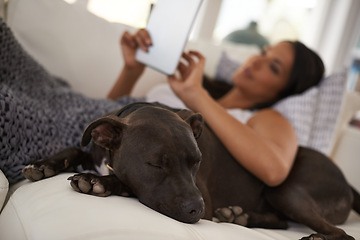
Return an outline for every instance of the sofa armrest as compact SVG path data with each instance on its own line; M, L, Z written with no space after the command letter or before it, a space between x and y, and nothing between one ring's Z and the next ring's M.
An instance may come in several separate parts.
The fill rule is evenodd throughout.
M2 208L6 198L9 188L9 183L7 179L1 170L0 171L0 212Z

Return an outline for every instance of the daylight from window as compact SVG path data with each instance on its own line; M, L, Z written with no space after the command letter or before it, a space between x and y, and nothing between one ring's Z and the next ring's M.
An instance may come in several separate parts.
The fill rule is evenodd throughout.
M271 42L276 42L280 39L295 39L300 37L310 18L311 11L316 7L317 0L304 0L300 1L288 0L254 0L250 1L246 0L223 0L213 37L217 41L221 41L225 36L234 31L244 29L248 27L251 21L257 22L257 31Z
M296 39L301 38L305 28L309 23L311 14L319 0L302 0L300 1L288 0L223 0L221 6L215 28L213 34L213 40L220 43L226 36L235 31L247 29L251 22L256 22L256 32L272 43L282 39ZM80 4L87 8L92 13L109 21L123 23L138 28L145 27L150 11L151 4L155 4L157 0L64 0L69 3L74 4ZM219 0L204 0L203 5L212 3Z

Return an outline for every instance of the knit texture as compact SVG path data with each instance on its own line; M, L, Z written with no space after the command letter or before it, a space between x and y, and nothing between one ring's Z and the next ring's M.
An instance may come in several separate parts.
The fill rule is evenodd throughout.
M0 19L0 137L0 168L12 184L24 178L21 171L24 167L34 161L48 157L67 147L79 147L83 131L90 122L111 111L130 103L145 100L137 98L125 97L115 101L90 98L73 91L66 82L48 73L44 68L25 52L1 18Z

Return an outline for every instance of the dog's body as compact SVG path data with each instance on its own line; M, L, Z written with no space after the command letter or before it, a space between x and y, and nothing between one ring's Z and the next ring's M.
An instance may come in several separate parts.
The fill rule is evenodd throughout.
M324 239L335 240L354 239L342 230L332 225L345 222L352 207L360 214L360 196L348 184L339 169L325 156L315 151L300 147L292 170L286 181L278 187L269 188L239 165L213 133L203 122L201 115L184 110L177 111L158 104L136 103L127 106L119 111L110 114L91 123L84 133L82 144L87 145L92 139L94 143L91 155L75 148L67 149L52 157L30 165L23 170L25 176L33 181L54 175L61 171L69 170L80 164L86 168L99 168L106 158L110 174L103 176L91 174L78 174L70 178L72 187L80 192L101 196L113 194L138 197L141 202L155 210L182 222L195 223L201 218L211 219L215 217L220 221L232 222L249 227L286 228L288 219L305 224L319 233L303 239Z

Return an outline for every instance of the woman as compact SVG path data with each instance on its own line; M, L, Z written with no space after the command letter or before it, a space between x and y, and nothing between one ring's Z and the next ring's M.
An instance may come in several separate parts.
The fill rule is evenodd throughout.
M203 79L205 59L199 52L191 51L182 55L183 59L178 66L178 74L169 77L168 81L172 89L188 108L203 115L204 119L228 150L241 165L269 186L277 186L285 180L291 169L297 149L296 135L291 125L281 114L267 107L279 100L290 95L300 93L320 82L324 72L324 66L319 56L298 42L281 42L273 46L265 48L260 54L249 58L233 75L233 87L219 99L215 100L203 86ZM146 51L152 43L147 30L141 29L132 35L126 31L121 39L121 44L125 65L114 87L108 95L109 99L116 99L130 93L136 82L144 70L145 66L134 59L135 52L138 47ZM235 108L247 110L256 108L261 109L253 113L250 119L240 122L225 110Z
M234 74L234 87L217 100L213 99L202 86L204 57L198 52L183 53L184 63L179 64L178 75L169 77L169 84L178 97L192 110L202 113L206 121L231 153L241 164L260 179L270 186L278 185L285 179L291 167L297 148L295 133L290 125L279 113L265 108L276 101L291 94L299 93L316 84L321 78L324 69L321 60L313 53L300 43L283 42L265 50L261 55L252 57ZM145 30L140 30L134 34L124 33L121 39L125 65L108 97L117 101L89 98L72 90L65 82L51 75L27 53L22 48L4 22L0 20L0 168L11 183L24 179L21 170L30 163L52 155L67 147L79 147L82 133L88 123L113 110L135 101L145 100L127 97L146 66L135 61L135 51L139 47L145 50L151 45L151 39ZM252 108L263 109L251 114L251 119L240 122L227 113L228 108L241 108L246 110Z

